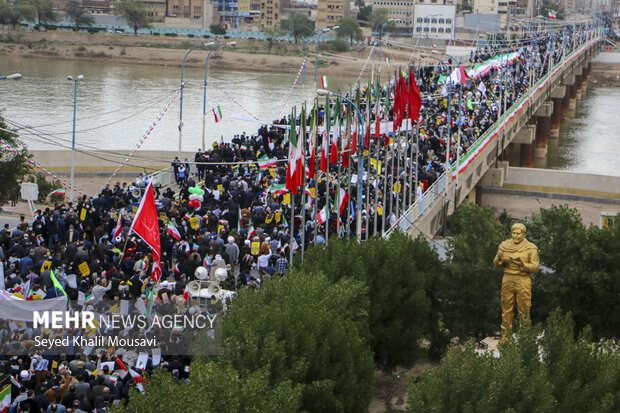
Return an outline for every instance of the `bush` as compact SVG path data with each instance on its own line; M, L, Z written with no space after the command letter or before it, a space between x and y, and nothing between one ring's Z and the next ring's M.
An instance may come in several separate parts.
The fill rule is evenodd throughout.
M330 49L336 52L345 52L349 50L349 46L347 42L345 40L341 39L336 39L328 42Z
M37 173L26 176L26 182L32 182L36 183L39 188L39 200L45 200L49 194L57 189L62 188L62 184L57 181L48 181L47 176L41 173ZM58 195L54 195L50 201L53 202L62 202L64 197Z
M574 324L569 315L563 315L556 311L550 316L543 334L542 328L529 326L520 329L517 339L500 346L501 357L495 358L490 355L476 355L472 341L466 347L453 347L443 359L439 368L428 372L419 380L410 382L408 397L408 412L459 412L463 411L558 412L612 412L620 410L620 354L611 342L592 343L587 330L574 340Z

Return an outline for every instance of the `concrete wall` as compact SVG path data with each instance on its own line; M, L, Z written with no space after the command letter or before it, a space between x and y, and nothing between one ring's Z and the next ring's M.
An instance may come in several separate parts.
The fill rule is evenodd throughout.
M101 173L114 172L119 165L124 162L130 151L118 151L114 154L103 152L92 153L98 157L88 155L84 153L76 152L75 173ZM144 168L149 173L169 167L171 162L177 154L177 152L160 151L139 151L122 170L124 172L143 172ZM71 168L71 151L67 150L34 150L32 152L36 161L54 173L69 173ZM181 160L187 159L193 161L195 152L181 152Z
M585 196L620 199L620 176L611 176L590 174L586 174L575 172L530 168L509 167L507 176L504 180L503 188L526 191L580 195Z

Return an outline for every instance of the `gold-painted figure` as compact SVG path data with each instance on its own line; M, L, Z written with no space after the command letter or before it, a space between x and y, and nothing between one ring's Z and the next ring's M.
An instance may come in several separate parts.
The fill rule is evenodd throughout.
M502 315L502 340L508 340L512 327L514 306L516 301L518 312L521 320L528 320L531 306L531 275L539 271L539 258L537 246L525 239L526 227L522 223L517 223L512 226L512 238L504 241L499 246L498 251L493 261L495 266L500 266L504 268L504 275L502 281L501 295Z

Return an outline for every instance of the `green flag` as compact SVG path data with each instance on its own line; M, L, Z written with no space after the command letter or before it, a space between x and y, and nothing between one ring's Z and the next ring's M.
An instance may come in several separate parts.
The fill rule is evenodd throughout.
M53 270L50 270L50 277L53 283L54 287L58 289L62 292L64 296L67 296L67 294L64 289L55 276Z

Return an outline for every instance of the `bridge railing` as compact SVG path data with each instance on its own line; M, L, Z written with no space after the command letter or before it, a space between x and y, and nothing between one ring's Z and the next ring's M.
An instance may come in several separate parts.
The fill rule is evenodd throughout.
M587 41L564 58L560 59L551 70L529 89L529 91L513 104L510 109L506 112L481 136L471 145L469 150L458 159L455 163L451 164L450 175L458 174L463 163L467 161L469 157L475 154L481 143L490 138L493 134L497 134L501 128L518 108L534 97L541 87L553 77L562 66L569 60L583 52L585 49L600 39L600 37ZM441 199L445 199L441 194L453 185L452 179L447 178L448 174L445 171L423 194L421 198L415 201L396 221L385 233L384 237L388 238L392 234L394 230L399 229L406 234L410 228L415 225L415 220L419 218L437 202ZM453 171L455 166L457 171Z

